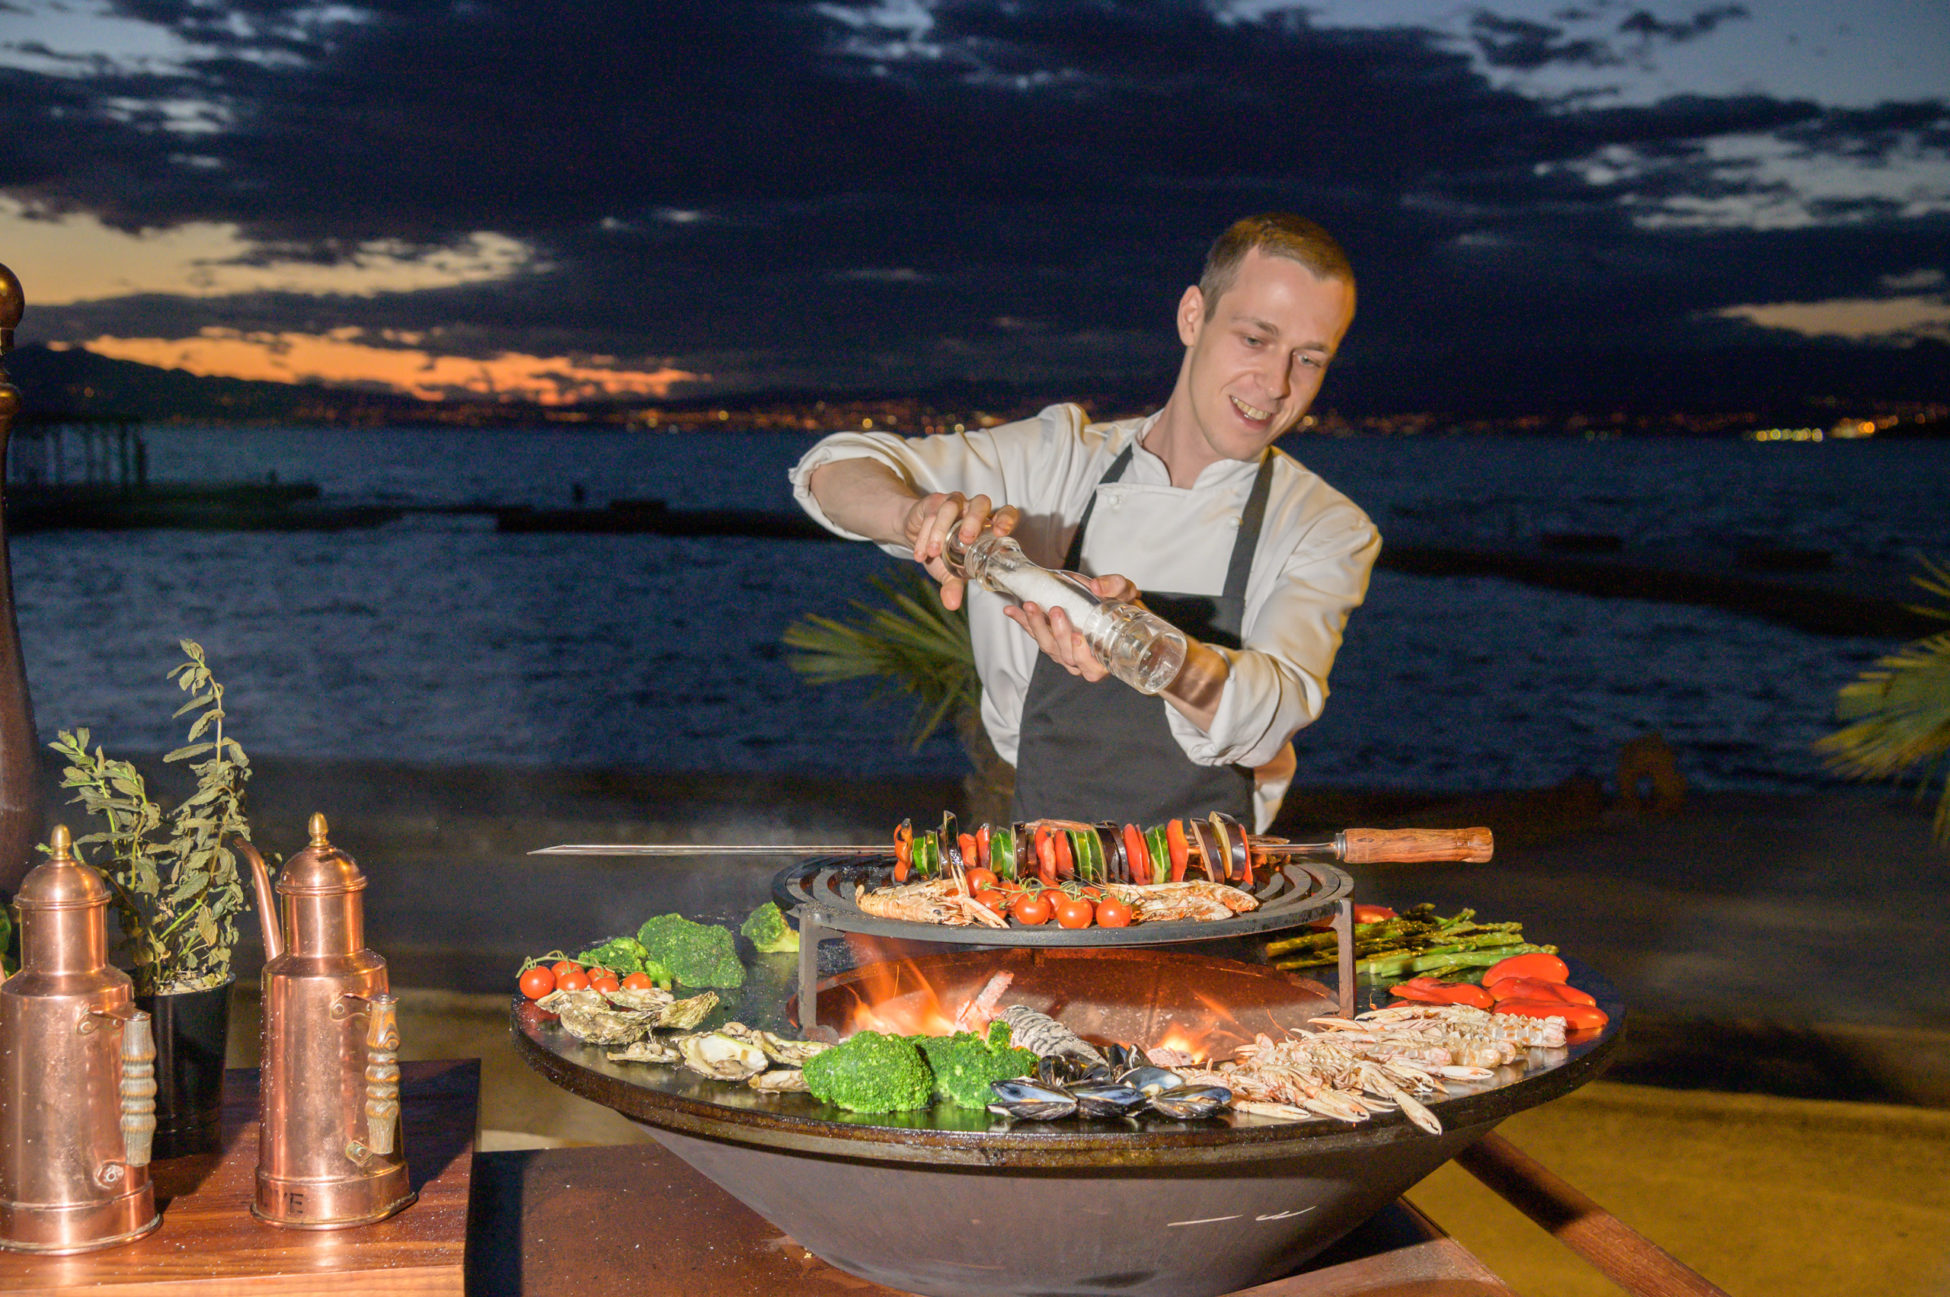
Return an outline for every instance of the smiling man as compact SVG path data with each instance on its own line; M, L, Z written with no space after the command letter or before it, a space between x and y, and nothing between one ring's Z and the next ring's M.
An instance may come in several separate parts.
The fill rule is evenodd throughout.
M1150 823L1221 810L1266 829L1294 773L1293 734L1320 715L1348 613L1362 601L1381 539L1366 515L1316 475L1272 446L1305 415L1353 318L1356 288L1345 253L1320 225L1291 214L1267 214L1238 221L1214 243L1199 282L1184 291L1175 318L1185 352L1173 392L1161 411L1142 419L1092 425L1075 405L1052 406L1034 418L988 430L915 439L880 433L844 433L822 440L792 471L796 497L812 516L843 537L871 540L925 565L951 609L967 598L985 725L999 753L1017 766L1015 817ZM1033 561L1088 573L1099 596L1141 599L1193 638L1186 668L1160 697L1147 697L1108 675L1062 614L967 587L942 564L942 544L955 528L972 541L986 527L1015 537Z

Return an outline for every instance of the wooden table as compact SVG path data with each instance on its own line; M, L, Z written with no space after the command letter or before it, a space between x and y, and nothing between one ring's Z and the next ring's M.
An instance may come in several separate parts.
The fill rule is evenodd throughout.
M838 1270L815 1257L658 1145L636 1145L477 1154L467 1280L468 1297L776 1297L786 1294L846 1294L850 1297L895 1297L893 1290ZM1297 1274L1250 1290L1251 1297L1512 1297L1510 1290L1479 1261L1404 1203L1397 1203Z
M159 1162L151 1166L164 1221L154 1233L129 1244L80 1255L55 1257L0 1251L0 1293L40 1295L97 1289L112 1297L457 1297L465 1292L466 1235L478 1117L479 1060L402 1063L402 1121L410 1179L420 1197L409 1209L385 1221L341 1230L301 1230L267 1225L250 1216L257 1156L257 1072L249 1069L226 1072L221 1153Z

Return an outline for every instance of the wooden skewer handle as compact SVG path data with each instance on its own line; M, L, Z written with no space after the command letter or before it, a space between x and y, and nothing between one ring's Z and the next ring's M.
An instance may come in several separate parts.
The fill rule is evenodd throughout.
M1493 835L1487 826L1458 829L1407 829L1391 830L1360 828L1347 829L1338 835L1342 861L1351 864L1390 862L1402 863L1439 861L1488 862L1493 855Z

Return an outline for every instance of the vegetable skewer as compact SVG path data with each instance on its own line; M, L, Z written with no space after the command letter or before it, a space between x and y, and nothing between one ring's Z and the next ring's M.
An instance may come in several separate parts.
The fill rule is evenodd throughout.
M1348 829L1323 842L1297 843L1260 835L1240 835L1253 861L1309 858L1356 864L1390 862L1454 861L1480 863L1490 859L1494 844L1489 828L1458 829ZM529 852L534 855L673 857L738 854L774 854L879 857L891 854L888 844L799 844L777 843L720 844L603 844L559 844ZM1173 871L1182 878L1183 864L1174 858L1190 850L1184 820L1178 820L1180 843L1171 843L1167 848ZM1188 822L1209 837L1212 829L1201 821ZM1151 833L1142 831L1138 835L1148 840ZM1147 854L1156 855L1155 842Z

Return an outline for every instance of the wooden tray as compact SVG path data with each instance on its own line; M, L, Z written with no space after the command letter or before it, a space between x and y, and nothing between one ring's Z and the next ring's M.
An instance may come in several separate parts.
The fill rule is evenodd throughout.
M152 1168L164 1222L155 1232L133 1243L76 1256L50 1257L0 1251L0 1293L37 1294L101 1287L116 1297L307 1297L464 1295L464 1261L480 1083L479 1059L401 1063L404 1143L417 1202L389 1220L341 1230L302 1230L266 1225L250 1215L257 1155L257 1071L234 1069L226 1073L221 1154L158 1162Z

